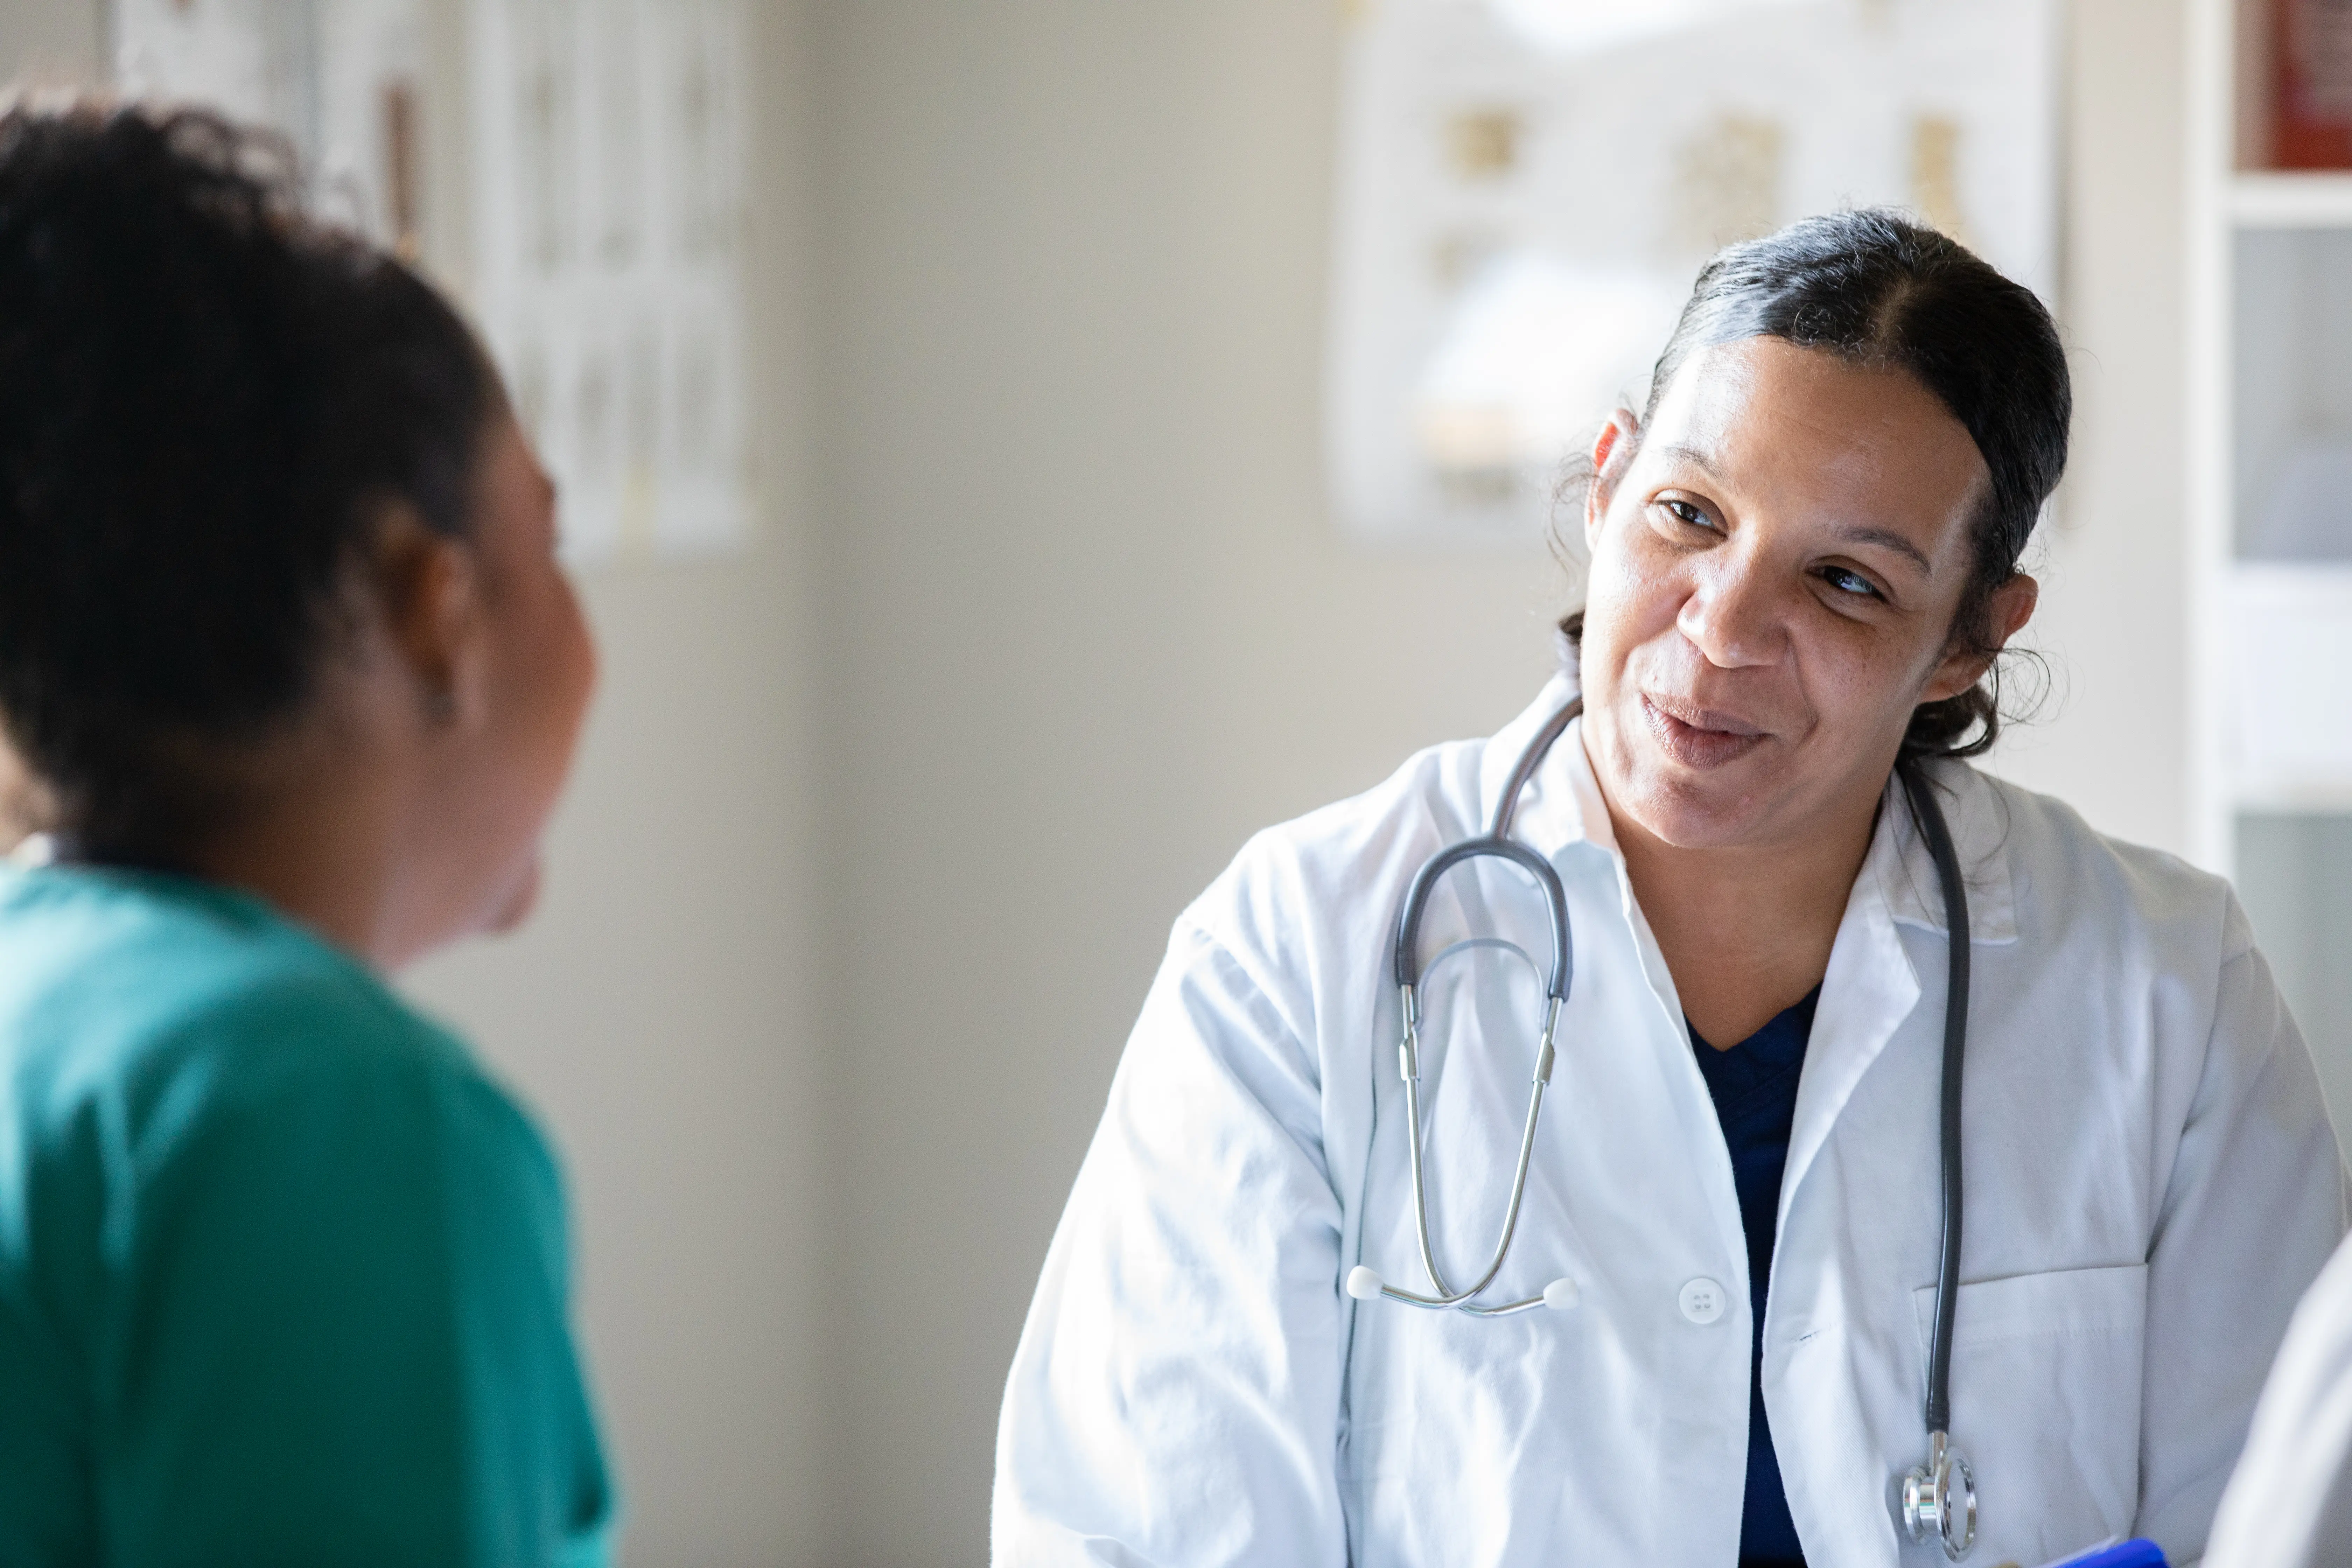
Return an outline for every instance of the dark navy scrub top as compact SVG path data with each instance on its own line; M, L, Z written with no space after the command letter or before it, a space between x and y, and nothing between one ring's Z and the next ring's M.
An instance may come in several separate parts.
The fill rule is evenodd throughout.
M1729 1154L1747 1240L1754 1311L1749 1440L1739 1560L1742 1568L1802 1568L1802 1552L1789 1509L1766 1415L1760 1380L1763 1331L1778 1208L1802 1063L1820 994L1820 987L1773 1018L1749 1038L1728 1050L1718 1050L1691 1029L1696 1058L1708 1087Z

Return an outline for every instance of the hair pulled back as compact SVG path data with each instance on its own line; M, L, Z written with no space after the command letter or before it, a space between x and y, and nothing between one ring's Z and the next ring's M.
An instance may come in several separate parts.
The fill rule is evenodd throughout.
M347 618L350 574L390 502L405 501L432 530L460 537L468 531L471 475L499 392L471 332L427 284L360 239L305 219L284 142L199 111L163 112L84 100L55 110L19 106L0 116L0 724L47 803L47 822L88 842L165 858L221 813L229 788L221 761L300 712Z
M1708 347L1765 336L1833 353L1860 366L1905 371L1933 394L1969 432L1986 465L1990 483L1973 521L1971 569L1952 628L1954 644L1988 658L2000 651L1990 619L1992 594L2014 574L2045 502L2065 469L2072 407L2070 379L2058 331L2042 301L1952 239L1887 210L1864 209L1807 218L1766 237L1728 247L1706 265L1653 374L1643 421L1646 428L1669 384L1693 353ZM1998 665L1967 692L1916 709L1903 744L1905 755L1967 757L1990 749L2001 726Z

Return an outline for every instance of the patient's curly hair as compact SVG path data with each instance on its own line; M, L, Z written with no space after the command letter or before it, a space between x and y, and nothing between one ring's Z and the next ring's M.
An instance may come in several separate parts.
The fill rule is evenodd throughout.
M167 859L233 806L226 760L301 714L345 620L337 611L387 502L404 501L435 531L467 533L472 471L500 393L472 333L432 288L389 256L305 216L285 143L203 111L165 111L87 100L0 113L0 724L44 803L37 822L105 847Z

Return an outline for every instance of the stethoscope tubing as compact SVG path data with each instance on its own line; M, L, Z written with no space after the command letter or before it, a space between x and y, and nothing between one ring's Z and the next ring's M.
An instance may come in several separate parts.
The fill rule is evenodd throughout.
M1520 867L1537 882L1546 900L1552 941L1552 957L1546 994L1555 1002L1564 1003L1572 979L1572 952L1565 893L1555 868L1540 855L1518 841L1491 835L1452 844L1424 863L1411 883L1399 921L1394 954L1394 980L1401 990L1416 994L1420 975L1417 945L1424 907L1439 879L1461 863L1481 858L1502 858Z
M1935 1318L1925 1418L1930 1434L1949 1433L1949 1381L1963 1228L1962 1102L1972 930L1964 881L1954 842L1932 786L1916 763L1897 767L1907 798L1937 868L1948 925L1948 992L1940 1068L1938 1131L1941 1196L1941 1231Z
M1524 751L1504 787L1486 834L1451 845L1424 863L1412 879L1398 919L1392 962L1405 1028L1399 1050L1408 1112L1407 1136L1419 1252L1435 1293L1427 1295L1384 1284L1380 1294L1390 1300L1427 1310L1454 1310L1483 1318L1512 1315L1546 1304L1541 1296L1486 1307L1474 1303L1502 1271L1520 1217L1545 1097L1556 1056L1554 1040L1573 974L1573 952L1566 895L1556 870L1545 858L1508 836L1517 803L1533 773L1554 742L1583 709L1580 696L1555 712ZM1481 858L1504 858L1533 878L1546 902L1553 952L1547 982L1547 1016L1537 1056L1510 1194L1498 1241L1488 1266L1474 1283L1458 1291L1450 1287L1435 1258L1425 1198L1418 1034L1419 931L1428 900L1442 877L1460 864Z

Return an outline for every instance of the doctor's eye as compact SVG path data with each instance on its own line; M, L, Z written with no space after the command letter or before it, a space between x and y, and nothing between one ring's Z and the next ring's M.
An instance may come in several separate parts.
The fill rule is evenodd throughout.
M1860 574L1846 568L1832 565L1822 568L1820 574L1822 580L1841 593L1861 597L1878 598L1883 597L1875 584Z
M1694 502L1677 497L1662 497L1654 503L1678 522L1713 531L1717 530L1716 522L1703 509Z

